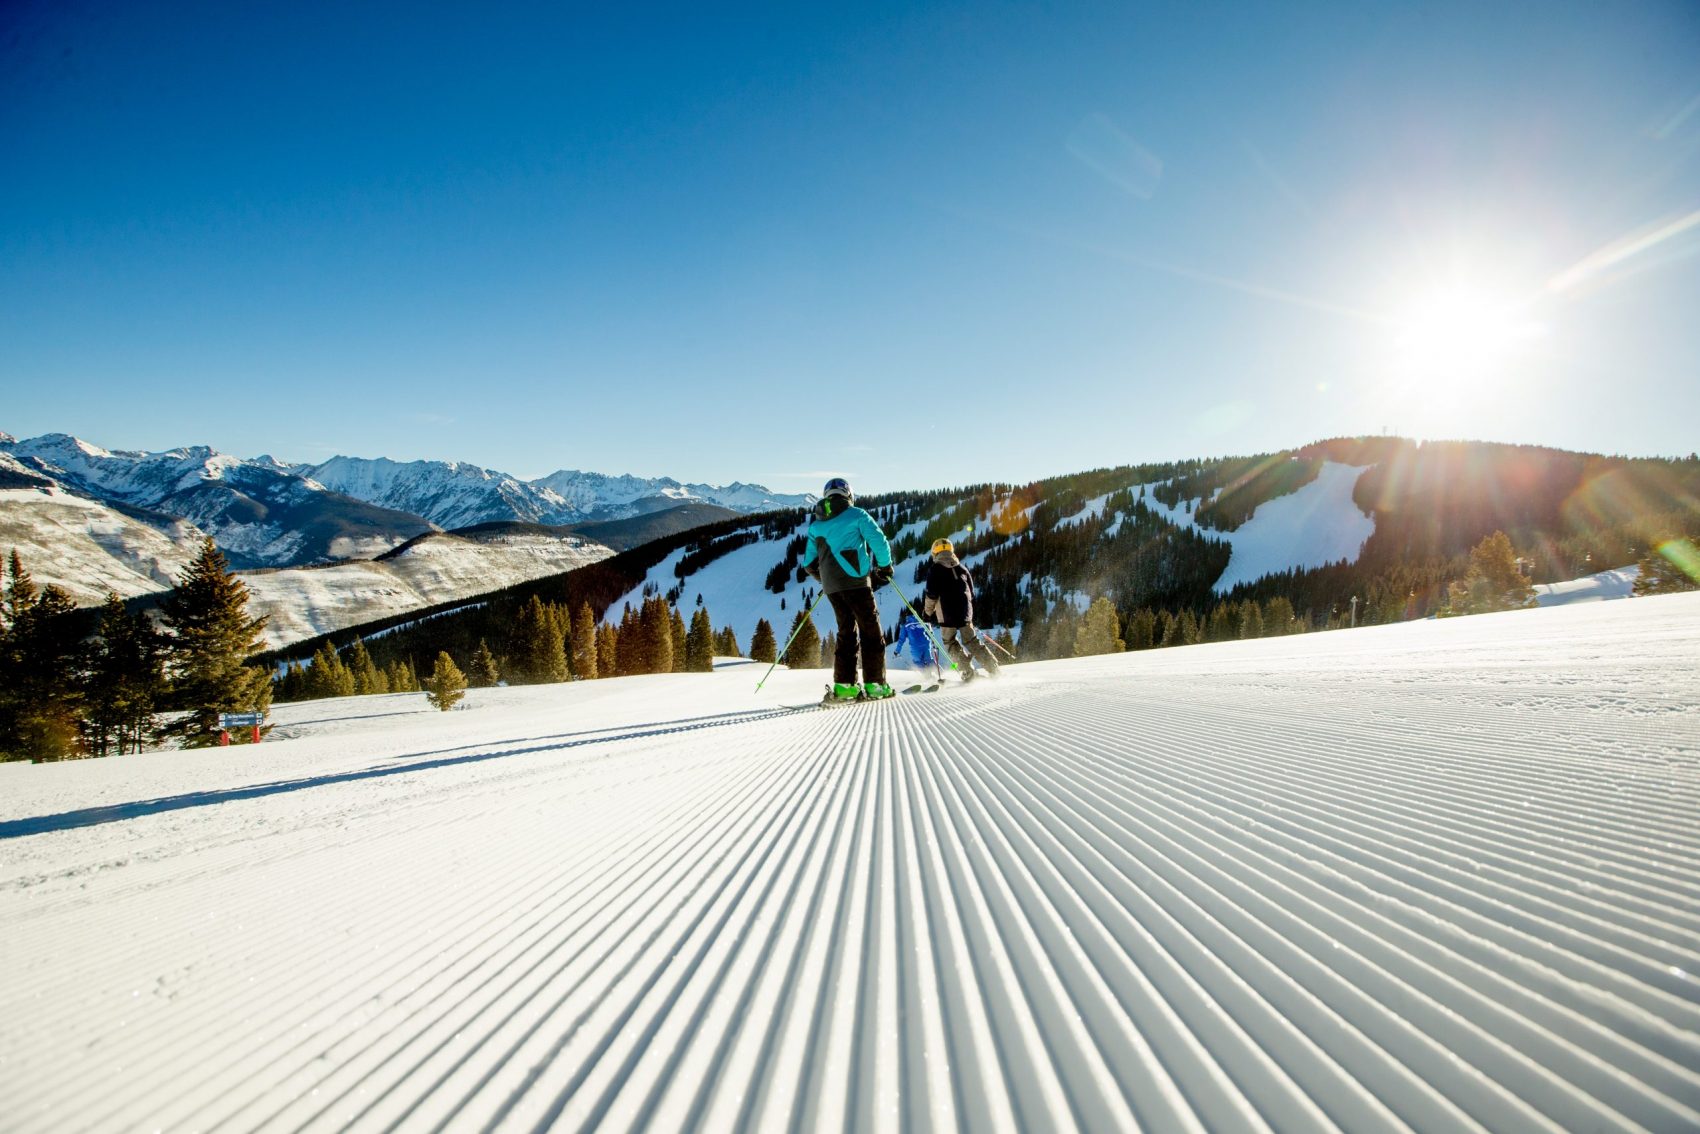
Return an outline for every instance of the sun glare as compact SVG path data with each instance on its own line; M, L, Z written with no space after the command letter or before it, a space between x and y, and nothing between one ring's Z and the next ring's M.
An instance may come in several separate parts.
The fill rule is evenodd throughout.
M1545 334L1542 325L1532 318L1526 306L1484 290L1456 287L1433 291L1411 304L1395 321L1394 351L1404 377L1426 383L1448 383L1502 379L1513 362Z

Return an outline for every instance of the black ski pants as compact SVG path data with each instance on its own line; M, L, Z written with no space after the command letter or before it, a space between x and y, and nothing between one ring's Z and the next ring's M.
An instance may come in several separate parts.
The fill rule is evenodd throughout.
M885 682L885 646L874 594L870 588L863 587L832 593L827 596L833 608L837 622L834 662L834 682L841 684L856 684L858 653L861 661L862 682L868 683Z

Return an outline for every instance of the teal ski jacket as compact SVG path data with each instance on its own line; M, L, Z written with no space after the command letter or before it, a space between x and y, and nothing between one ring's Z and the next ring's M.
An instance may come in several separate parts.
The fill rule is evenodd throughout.
M869 513L859 507L851 506L830 515L823 514L823 501L815 505L815 516L807 530L807 545L800 560L805 570L820 581L824 592L830 594L869 586L867 577L876 566L891 566L891 549L887 539Z

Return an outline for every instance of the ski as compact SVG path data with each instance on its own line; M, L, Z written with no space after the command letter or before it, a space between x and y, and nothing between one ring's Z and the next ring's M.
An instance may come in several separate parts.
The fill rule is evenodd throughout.
M915 684L898 691L904 695L909 695L921 693L931 693L939 691L943 685L939 683L931 684Z
M870 697L865 694L859 694L852 698L841 699L834 696L829 685L826 694L819 703L820 708L835 708L890 699L890 696L882 697Z

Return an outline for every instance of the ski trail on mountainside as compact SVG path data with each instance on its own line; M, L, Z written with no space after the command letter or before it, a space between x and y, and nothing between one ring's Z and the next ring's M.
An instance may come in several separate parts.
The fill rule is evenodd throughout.
M776 710L813 692L819 673L779 673L762 699L751 699L752 670L473 692L468 712L428 714L406 695L279 707L280 728L300 739L211 753L170 753L0 772L1 1112L14 1130L644 1130L1656 1131L1700 1129L1700 692L1692 665L1700 596L1671 597L1012 667L1001 680L830 712Z

